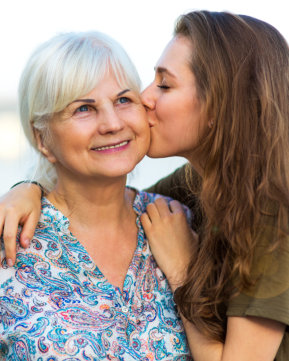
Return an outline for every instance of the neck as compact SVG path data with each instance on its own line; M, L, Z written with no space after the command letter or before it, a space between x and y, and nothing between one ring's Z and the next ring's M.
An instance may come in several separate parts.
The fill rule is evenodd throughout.
M196 172L203 178L204 173L204 169L203 166L202 166L199 158L195 156L191 155L185 158L190 162L190 163L193 167Z
M132 198L131 192L127 191L125 187L126 181L126 177L120 177L116 179L94 180L79 180L75 179L71 180L59 179L56 186L47 197L65 216L69 218L71 222L94 228L99 224L103 225L114 222L121 223L131 210Z

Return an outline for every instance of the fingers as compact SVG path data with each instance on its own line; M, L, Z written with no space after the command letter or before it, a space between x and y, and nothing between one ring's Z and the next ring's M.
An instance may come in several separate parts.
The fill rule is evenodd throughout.
M149 232L151 225L152 224L150 219L147 213L143 213L141 216L141 222L144 229L145 233Z
M151 203L147 205L146 212L152 222L153 219L159 219L160 216L158 208L156 204L155 203Z
M156 199L154 203L147 204L146 213L142 214L141 219L142 224L145 232L147 234L151 234L152 229L152 223L156 224L157 223L161 222L163 219L168 217L170 213L170 210L167 203L164 199L160 198Z
M164 219L169 218L173 215L182 214L185 216L184 211L182 206L178 201L174 200L168 203L167 202L164 198L157 198L154 203L149 203L146 209L146 213L148 217L143 217L142 220L145 219L144 220L147 226L148 222L158 221L161 219L159 218Z
M185 213L182 205L177 201L172 201L168 203L165 198L157 198L154 203L148 205L145 213L141 216L141 220L146 236L148 240L150 249L159 267L168 279L170 285L173 290L184 282L186 276L187 268L192 256L195 252L192 244L194 244L191 230Z
M15 263L16 255L16 241L18 230L18 224L24 223L21 233L20 238L20 244L23 248L27 248L32 238L36 228L39 217L39 215L37 211L32 212L23 223L19 216L14 209L6 209L6 217L1 217L2 221L0 225L0 230L2 230L2 236L4 244L7 265L11 266Z
M174 200L170 202L169 205L172 213L184 213L183 207L182 207L181 203L175 200Z
M164 198L157 198L154 203L152 203L148 205L146 210L148 214L151 219L155 219L158 217L164 218L169 217L173 214L184 214L184 211L182 205L178 201L174 200L173 200L168 203L167 202Z
M36 227L39 219L39 215L38 212L33 212L26 220L23 226L20 237L20 244L23 248L27 248L28 247L33 236L35 232Z
M163 223L168 225L175 221L180 222L177 220L183 218L182 223L187 222L185 214L182 206L179 202L174 200L168 203L164 198L157 198L154 203L147 204L146 212L141 217L141 221L144 228L146 234L151 233L153 229L153 224L158 224Z
M166 200L163 198L157 198L154 203L156 207L161 218L165 218L170 216L171 214L170 203L168 204Z
M3 214L2 209L0 209L0 238L2 235L4 223L4 217L5 219L4 214L4 212Z
M16 256L16 240L18 228L18 218L15 214L14 212L8 211L5 220L5 222L3 230L3 238L5 250L6 257L6 261L8 266L12 266L15 262Z
M0 236L2 235L7 259L9 260L9 264L13 264L15 262L16 252L16 237L18 229L18 224L23 225L23 229L21 234L20 241L21 246L26 247L30 244L28 241L32 238L40 212L40 200L39 200L41 191L39 187L33 184L21 184L11 190L5 195L0 198Z
M14 211L9 211L6 216L4 226L2 226L3 230L3 237L6 259L7 265L10 267L14 265L16 258L16 241L18 230L18 224L23 223L19 221L19 217ZM39 216L38 212L34 211L25 221L20 235L20 245L24 248L28 247L33 236L38 222Z
M0 266L1 268L2 259L5 257L1 255L3 254L2 250L2 243L1 245L2 240L1 239L3 230L4 222L4 218L0 209Z

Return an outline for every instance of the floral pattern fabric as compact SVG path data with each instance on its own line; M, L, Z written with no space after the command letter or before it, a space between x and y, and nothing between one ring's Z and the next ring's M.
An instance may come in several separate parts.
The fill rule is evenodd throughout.
M122 291L109 283L81 244L69 231L69 221L46 198L42 198L42 213L36 232L29 248L18 250L15 267L7 268L4 261L0 273L0 360L22 361L31 360L44 361L121 360L125 361L138 360L146 361L163 360L187 361L191 359L182 324L177 314L169 285L163 274L157 266L153 258L140 223L140 216L145 210L147 204L153 202L157 195L138 191L133 207L137 215L138 237L136 249L125 279ZM2 245L2 257L4 253Z

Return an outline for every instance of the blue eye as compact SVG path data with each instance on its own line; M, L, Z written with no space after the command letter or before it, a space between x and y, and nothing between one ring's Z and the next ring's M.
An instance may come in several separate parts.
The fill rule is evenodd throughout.
M126 97L120 97L117 101L119 102L117 103L124 104L130 102L130 99Z
M80 106L78 109L77 107L77 112L85 112L89 110L89 109L88 105L84 105Z

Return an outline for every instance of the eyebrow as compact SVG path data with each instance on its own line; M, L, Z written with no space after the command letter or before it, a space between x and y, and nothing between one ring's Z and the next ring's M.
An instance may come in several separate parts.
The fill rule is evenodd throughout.
M77 102L93 103L95 103L95 99L91 99L87 98L89 99L77 99L71 102L70 104ZM122 91L115 95L118 97L124 94L129 91L130 91L130 89L126 89Z
M96 101L93 99L77 99L73 101L69 104L71 104L77 102L84 102L89 103L93 103Z
M156 67L153 69L157 72L156 73L160 74L165 73L169 75L170 76L175 78L175 75L166 68L164 67Z
M128 92L132 89L126 89L117 94L117 96L120 96L126 93L127 92Z

